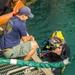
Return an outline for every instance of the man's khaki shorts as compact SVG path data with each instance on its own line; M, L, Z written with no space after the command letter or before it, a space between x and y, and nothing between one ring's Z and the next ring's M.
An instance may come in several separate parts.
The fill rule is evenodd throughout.
M4 54L6 58L15 58L22 57L26 56L31 49L31 42L27 42L25 43L21 43L14 47L9 50L5 51Z

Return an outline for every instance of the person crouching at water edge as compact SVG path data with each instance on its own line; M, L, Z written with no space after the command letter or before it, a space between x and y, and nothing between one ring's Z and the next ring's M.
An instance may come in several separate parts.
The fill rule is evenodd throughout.
M35 52L38 46L37 42L35 41L33 36L31 35L27 35L26 21L28 18L32 18L35 16L31 13L31 9L29 7L25 6L24 6L20 8L17 14L18 15L13 16L7 23L6 30L5 29L4 34L1 39L0 44L1 50L3 50L3 52L6 58L13 58L24 57L24 60L29 60L30 58ZM24 41L22 42L24 43L20 43L20 40Z

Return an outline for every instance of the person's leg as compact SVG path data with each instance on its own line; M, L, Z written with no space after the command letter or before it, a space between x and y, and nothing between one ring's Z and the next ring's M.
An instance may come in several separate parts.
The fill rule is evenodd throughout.
M8 58L18 58L20 52L21 44L19 44L17 45L12 48L9 49L11 50L8 50L5 52L6 49L5 48L3 52L5 57Z
M28 41L30 42L22 43L21 43L14 47L10 50L6 52L4 52L5 57L8 58L13 58L24 57L24 60L29 60L30 58L35 52L38 46L36 42L34 41Z
M24 57L24 60L29 60L35 52L38 46L37 42L35 41L30 41L31 43L31 49L28 54Z

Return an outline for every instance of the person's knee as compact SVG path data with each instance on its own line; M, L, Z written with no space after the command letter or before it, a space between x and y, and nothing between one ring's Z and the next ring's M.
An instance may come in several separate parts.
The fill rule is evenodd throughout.
M33 48L37 48L38 46L37 42L35 41L31 41L31 47Z

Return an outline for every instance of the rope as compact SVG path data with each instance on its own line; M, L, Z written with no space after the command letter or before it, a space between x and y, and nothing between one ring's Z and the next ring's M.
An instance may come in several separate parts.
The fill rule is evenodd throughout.
M54 63L42 62L38 62L28 61L22 60L12 59L8 59L0 58L0 64L13 64L19 66L31 66L39 68L57 68L64 67L64 65L65 65L63 61ZM73 56L69 58L69 62L71 62L75 61L75 56Z

